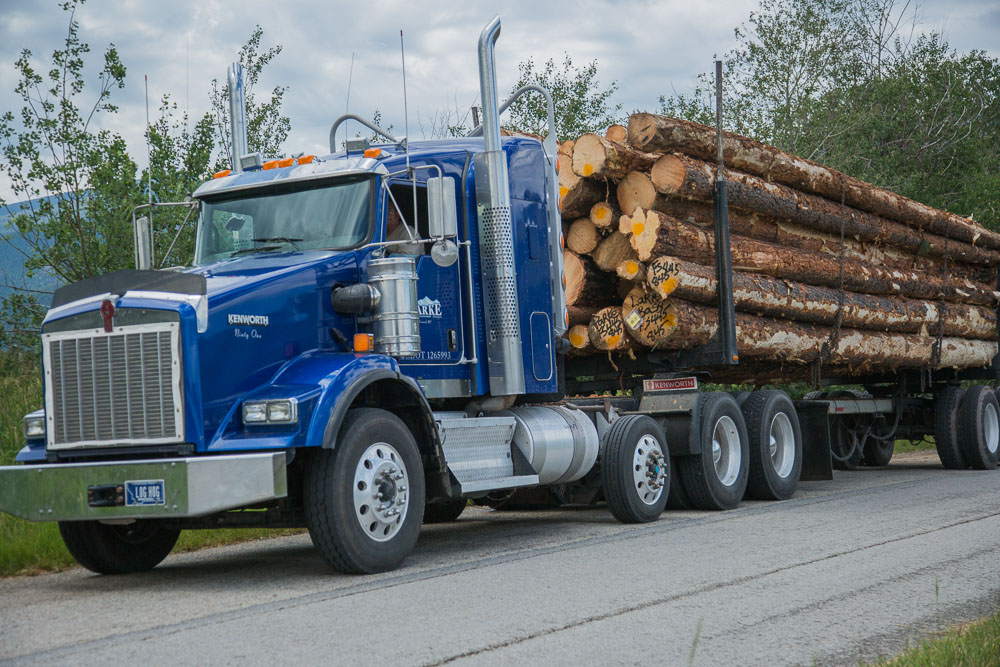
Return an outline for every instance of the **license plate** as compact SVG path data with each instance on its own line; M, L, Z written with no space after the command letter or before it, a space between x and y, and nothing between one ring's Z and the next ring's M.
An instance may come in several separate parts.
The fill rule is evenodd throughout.
M125 506L140 506L161 505L165 505L165 487L164 480L139 480L137 481L125 481Z

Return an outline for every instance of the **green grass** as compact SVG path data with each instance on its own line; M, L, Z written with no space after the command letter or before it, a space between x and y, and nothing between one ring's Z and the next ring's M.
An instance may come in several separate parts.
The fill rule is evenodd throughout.
M0 576L6 576L64 570L74 565L75 561L64 546L56 523L33 523L0 512ZM17 453L23 446L22 417L42 406L41 378L36 366L22 363L0 363L0 465L12 465ZM214 529L216 530L183 531L174 552L190 551L198 549L303 532L299 530L247 529Z
M932 436L921 440L912 441L908 440L895 440L895 446L894 453L901 453L923 451L935 451L936 447Z
M974 623L957 627L944 633L940 636L923 641L920 646L910 649L894 659L873 663L880 666L905 667L969 666L982 667L1000 667L1000 612Z

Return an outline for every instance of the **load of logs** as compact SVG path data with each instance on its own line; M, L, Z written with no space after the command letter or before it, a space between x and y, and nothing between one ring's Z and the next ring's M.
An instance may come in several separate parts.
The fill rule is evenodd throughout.
M723 134L724 177L727 183L735 324L740 364L725 371L726 382L762 382L816 377L816 369L839 376L881 373L904 368L969 368L990 365L997 351L997 268L1000 263L1000 235L967 218L938 210L740 135ZM626 127L613 125L604 136L589 133L559 146L558 165L571 356L635 355L645 350L684 351L709 343L718 329L718 284L715 263L713 208L716 178L716 134L714 128L659 115L635 113Z

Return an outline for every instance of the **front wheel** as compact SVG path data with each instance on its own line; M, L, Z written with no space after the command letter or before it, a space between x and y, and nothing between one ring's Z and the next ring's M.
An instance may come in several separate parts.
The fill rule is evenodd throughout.
M306 471L304 489L306 523L312 540L325 562L336 570L347 573L372 573L395 569L412 551L418 538L424 507L424 483L420 455L412 434L396 415L381 409L357 408L349 412L332 449L325 448L315 452Z
M160 563L171 551L179 536L179 530L164 527L155 520L138 520L125 524L107 524L96 521L59 522L59 531L69 552L83 567L100 574L121 574L148 571Z
M612 513L618 520L627 523L638 523L654 521L661 515L666 505L670 483L670 461L665 436L661 427L650 417L643 415L627 415L616 420L605 435L601 463L602 484L605 498Z

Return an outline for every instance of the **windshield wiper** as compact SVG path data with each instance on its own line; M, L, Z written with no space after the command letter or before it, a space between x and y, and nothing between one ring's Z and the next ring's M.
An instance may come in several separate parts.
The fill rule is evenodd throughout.
M252 247L240 249L235 251L230 254L230 258L237 255L261 252L267 252L275 250L280 250L282 246L264 246L262 247Z
M299 249L296 243L304 240L301 238L279 237L261 237L250 239L254 242L274 242L289 243L297 250Z
M278 242L291 244L295 250L300 250L295 243L304 240L300 238L280 237L261 237L250 239L256 243ZM240 249L235 251L230 254L231 257L236 255L260 252L267 252L280 249L280 246L265 246L263 247L252 247Z

